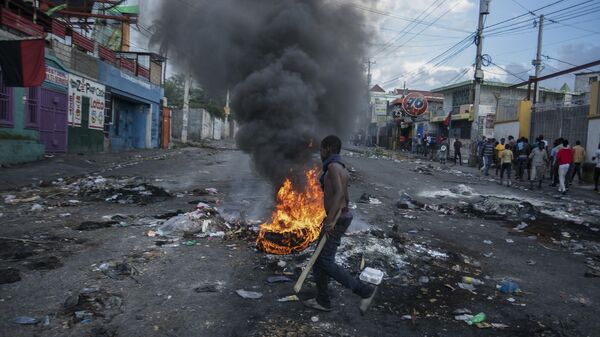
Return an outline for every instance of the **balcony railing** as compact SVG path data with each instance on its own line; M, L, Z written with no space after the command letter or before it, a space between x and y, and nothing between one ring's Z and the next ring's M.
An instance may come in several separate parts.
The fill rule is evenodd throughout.
M158 85L162 85L162 64L165 60L162 56L152 53L122 52L117 52L96 42L82 34L75 31L64 22L60 20L47 17L43 20L39 17L36 25L32 20L32 18L17 14L9 9L4 7L0 7L0 29L5 28L12 31L16 34L20 34L28 36L41 37L47 32L61 39L55 39L51 41L52 48L59 48L59 53L68 54L72 53L64 48L70 48L64 44L64 38L69 35L71 36L71 44L79 50L92 58L98 58L105 62L109 63Z

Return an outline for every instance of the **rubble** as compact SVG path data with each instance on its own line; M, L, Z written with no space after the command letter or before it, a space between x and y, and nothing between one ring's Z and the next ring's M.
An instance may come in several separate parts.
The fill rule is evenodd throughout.
M99 201L113 202L123 204L129 204L133 203L140 204L147 204L153 202L161 201L171 197L171 194L159 187L146 183L142 178L105 178L101 176L90 176L88 177L79 179L67 184L64 181L60 182L54 182L55 185L62 186L63 189L74 192L77 195Z
M65 300L60 314L64 317L68 319L67 325L80 324L84 324L91 323L96 320L100 320L104 323L109 323L117 315L122 313L121 308L123 304L123 299L119 293L114 293L106 289L97 286L85 288L75 294L68 297Z

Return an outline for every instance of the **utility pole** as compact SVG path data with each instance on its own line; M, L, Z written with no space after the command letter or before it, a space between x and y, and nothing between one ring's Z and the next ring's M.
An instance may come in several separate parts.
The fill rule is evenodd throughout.
M484 19L487 14L489 14L489 4L491 0L480 0L480 4L478 26L475 43L477 47L474 79L475 81L473 107L473 117L474 121L472 125L471 135L472 141L472 145L471 158L470 162L475 163L477 155L475 146L479 138L479 130L480 126L479 119L479 110L481 91L481 84L483 81L484 76L482 68L483 31L484 27Z
M533 104L535 105L539 99L539 84L538 79L540 75L542 62L541 59L542 45L543 31L544 19L544 15L540 15L539 19L538 28L538 35L537 48L536 59L531 62L535 67L535 76L534 91Z
M181 139L182 143L187 143L188 126L189 103L191 84L192 79L191 75L187 75L185 79L184 88L183 106L182 111L182 126Z
M370 131L370 125L372 117L373 112L371 108L371 93L370 88L371 90L372 81L371 66L375 64L376 64L376 62L371 60L371 59L366 60L367 66L367 78L368 90L367 94L368 102L368 106L366 119L365 138L365 145L366 143L367 145L371 138Z

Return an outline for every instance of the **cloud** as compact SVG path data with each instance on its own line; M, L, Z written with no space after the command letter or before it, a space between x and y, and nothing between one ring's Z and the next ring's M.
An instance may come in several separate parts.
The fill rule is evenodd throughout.
M598 57L600 54L600 46L581 43L574 43L560 46L557 51L557 55L555 58L577 65L588 63L598 59ZM563 65L560 69L564 68L564 63Z

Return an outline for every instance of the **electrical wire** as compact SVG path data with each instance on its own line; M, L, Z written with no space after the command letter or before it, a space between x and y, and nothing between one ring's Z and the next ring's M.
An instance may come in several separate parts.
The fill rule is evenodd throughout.
M442 61L448 56L452 55L455 51L462 51L474 43L473 38L476 33L471 33L464 38L453 45L441 53L435 56L426 62L425 65L435 62L441 58L443 58ZM395 75L391 78L382 82L383 85L394 82L402 78L403 76L412 74L415 71L407 73L403 73ZM416 76L425 71L421 71L415 74Z
M528 81L526 80L514 73L509 71L506 69L491 61L490 62L491 64L508 74L522 81L523 82ZM527 73L529 71L528 69Z
M407 32L411 32L415 28L417 27L417 22L421 23L427 15L432 14L436 10L442 5L443 5L446 0L436 0L431 3L428 7L419 14L415 19L419 21L412 22L406 25L402 31L401 31L386 43L384 47L383 47L373 55L374 58L391 46L395 41L399 41L401 39L405 36ZM428 14L429 10L437 3L437 6Z

